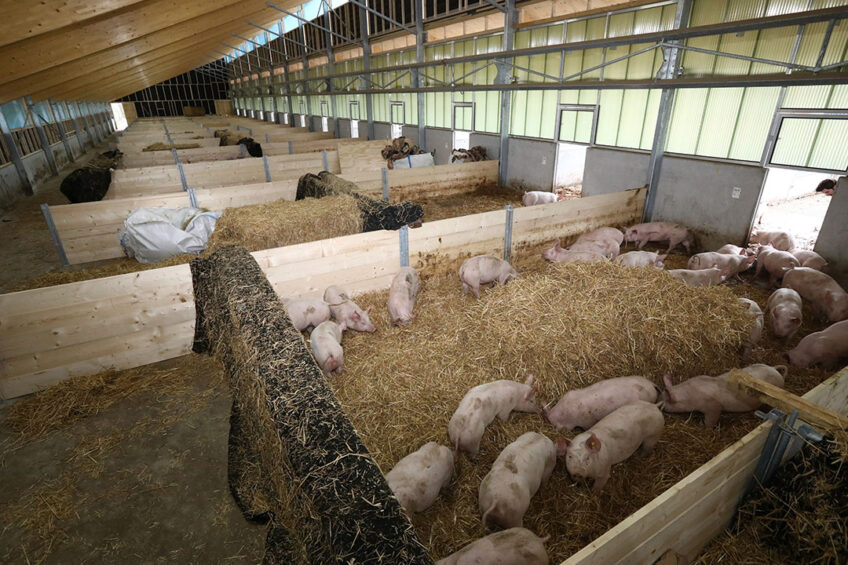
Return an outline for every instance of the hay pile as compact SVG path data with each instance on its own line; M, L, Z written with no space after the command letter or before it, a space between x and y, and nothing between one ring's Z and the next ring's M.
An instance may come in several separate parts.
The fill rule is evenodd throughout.
M521 204L521 193L512 189L495 187L486 187L472 192L425 198L419 198L415 201L422 206L423 210L422 220L426 222L469 215L496 210L503 210L506 205L516 206Z
M387 161L387 168L394 169L394 161L405 158L409 155L416 155L425 153L425 151L416 145L412 139L401 136L393 140L381 150L381 157Z
M180 150L185 149L193 149L202 147L196 143L183 143L169 144L157 142L143 148L142 151L144 152L157 151L169 151L172 149Z

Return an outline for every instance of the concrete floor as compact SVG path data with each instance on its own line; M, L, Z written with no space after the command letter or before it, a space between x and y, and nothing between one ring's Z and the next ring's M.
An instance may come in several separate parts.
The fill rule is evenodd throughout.
M148 366L145 371L170 371L169 378L179 380L180 387L139 392L99 412L30 442L23 442L8 424L13 402L0 404L0 564L54 563L259 563L263 555L265 527L245 522L229 494L226 478L227 441L230 398L222 377L210 360L183 358ZM24 279L59 267L59 261L39 208L41 203L58 204L67 202L58 189L60 181L73 169L68 167L30 196L0 214L0 290ZM204 370L184 370L188 367L199 367Z

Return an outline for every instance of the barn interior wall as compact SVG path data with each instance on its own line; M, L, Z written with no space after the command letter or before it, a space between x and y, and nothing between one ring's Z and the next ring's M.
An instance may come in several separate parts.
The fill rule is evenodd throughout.
M848 247L846 243L848 239L848 192L848 176L842 176L839 181L832 197L815 246L815 251L827 259L830 265L829 270L831 275L841 282L844 286L848 285Z
M650 157L648 152L606 147L589 147L586 152L582 191L583 196L591 196L626 190L645 185Z

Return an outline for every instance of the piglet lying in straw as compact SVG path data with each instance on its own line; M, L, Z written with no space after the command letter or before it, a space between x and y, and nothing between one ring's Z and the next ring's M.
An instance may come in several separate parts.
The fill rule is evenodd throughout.
M356 303L354 303L350 298L346 291L337 286L333 285L326 289L323 297L324 301L328 304L333 317L337 322L342 323L349 329L362 332L374 332L376 329L369 317L370 307L363 311Z
M555 242L553 247L542 252L542 257L548 261L565 263L574 262L585 262L608 261L607 257L596 251L573 251L562 248L559 242Z
M805 300L811 303L815 311L826 318L830 323L848 319L848 295L836 281L828 275L814 269L803 267L798 267L786 273L783 279L783 287L795 290Z
M329 321L331 316L329 305L322 300L314 298L284 298L283 302L287 312L297 330L302 331L316 327L323 322Z
M667 254L678 245L682 243L689 254L692 241L692 237L688 229L682 225L665 222L653 222L648 223L637 224L626 229L624 236L624 242L635 242L640 250L647 242L654 242L669 241L669 246L666 252Z
M752 300L745 298L738 298L739 302L745 307L751 317L751 323L749 335L743 346L742 355L743 359L747 359L753 347L760 341L764 324L764 316L762 310L757 303Z
M761 245L757 252L757 264L755 276L759 276L760 272L764 269L769 273L771 286L777 286L778 283L789 270L800 266L799 261L789 252L776 249L770 245Z
M769 319L773 334L777 337L782 338L787 341L791 338L800 326L802 322L802 299L798 292L789 288L784 288L774 291L769 297L766 309Z
M492 283L503 285L518 277L518 272L507 262L489 255L481 255L470 258L463 262L459 270L459 276L462 283L463 294L467 294L470 289L476 297L480 298L479 286Z
M708 269L697 270L679 269L668 270L667 272L674 277L684 281L688 286L700 287L716 285L725 281L729 274L729 269L719 269L716 265Z
M613 241L620 246L624 239L624 233L617 229L612 227L602 227L580 235L577 240L578 242L585 241L609 240Z
M596 253L602 255L606 258L613 259L619 255L620 247L618 243L612 239L593 239L591 240L578 240L567 249L570 251L582 251Z
M564 446L566 450L566 463L569 474L573 477L588 478L594 479L593 490L599 493L608 480L612 466L627 459L641 446L644 452L650 452L659 440L664 426L664 420L661 410L654 404L642 401L637 401L620 407L606 416L588 430L580 434L570 441L561 438L558 443L560 452Z
M328 321L320 324L311 331L310 338L310 345L314 358L326 376L330 376L336 372L340 373L343 369L344 364L343 349L341 345L342 333L345 328L344 323L338 324L334 322Z
M747 412L755 410L761 403L759 399L749 395L728 383L729 372L715 377L703 375L690 378L677 385L673 385L667 374L664 378L666 389L663 393L663 410L670 413L684 413L696 411L704 414L706 427L713 427L717 424L721 412ZM762 364L754 364L741 369L754 377L783 388L787 367L782 365L773 367Z
M494 524L503 528L518 527L523 526L523 517L530 505L530 501L541 485L547 482L556 464L557 449L552 441L545 436L536 432L527 432L510 444L499 454L490 471L481 482L478 495L478 503L484 525Z
M436 562L436 565L549 565L549 560L544 545L548 538L540 538L530 531L523 528L511 528L506 530L492 534L477 540L445 558Z
M749 239L749 244L771 244L775 249L785 251L790 251L796 247L794 240L787 232L776 230L771 231L765 230L754 230Z
M826 273L828 264L826 260L814 251L798 249L794 249L790 251L795 258L799 261L800 266L814 269Z
M419 289L419 277L417 271L411 267L402 267L392 281L387 304L390 320L392 325L401 326L406 325L411 322L414 318L413 310Z
M402 506L409 512L420 512L430 507L436 500L441 490L449 484L453 476L454 468L454 459L452 451L448 448L435 442L429 442L416 451L401 459L385 477L389 486Z
M815 365L820 365L828 369L833 369L840 366L840 362L848 358L848 319L833 324L824 330L812 333L804 337L795 348L785 354L792 364L802 368L806 368Z
M497 417L506 421L513 410L523 412L540 413L535 401L536 388L533 384L534 376L529 374L524 384L509 380L500 380L476 386L466 393L449 422L449 436L456 451L464 451L472 455L477 455L482 436L487 426Z
M551 193L553 192L535 191L528 191L522 197L522 202L524 206L531 206L555 202L563 199L561 192Z
M558 430L571 430L577 427L587 430L603 418L621 406L637 401L656 402L658 393L655 385L646 378L639 376L628 376L604 380L584 388L568 391L550 411L543 410L544 417Z
M632 251L620 255L615 259L614 263L621 266L628 267L650 266L658 268L663 268L667 254L658 254L657 252L637 251Z
M750 268L756 259L754 256L749 256L746 254L724 254L716 252L706 252L693 255L688 261L687 266L689 270L701 270L716 266L720 269L728 269L728 276L734 276Z

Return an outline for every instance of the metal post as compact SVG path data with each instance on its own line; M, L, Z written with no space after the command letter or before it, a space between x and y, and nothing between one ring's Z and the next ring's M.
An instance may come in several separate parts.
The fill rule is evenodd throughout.
M389 199L389 188L388 173L388 169L385 167L381 169L382 177L381 175L382 180L383 200L388 203Z
M49 231L56 247L62 266L68 266L69 264L62 242L57 230L50 211L48 205L45 203L40 206L45 219Z
M75 117L70 104L66 100L65 105L67 109L71 119L74 125L75 135L76 138L82 154L85 152L85 146L81 130L77 118Z
M172 145L171 151L173 160L175 165L177 165L180 163L177 151Z
M43 119L34 111L31 97L27 96L24 101L27 112L31 117L36 130L46 159L53 175L58 175L59 170L49 142L43 128Z
M328 171L329 171L328 160L328 154L327 150L323 150L322 153L323 166L323 170Z
M98 139L98 143L102 143L104 136L102 130L99 125L96 119L96 113L91 103L86 103L93 128Z
M4 114L0 110L0 129L6 142L8 148L14 165L20 180L24 194L29 195L33 195L33 184L28 172L22 160L22 157L12 135Z
M505 207L505 227L504 250L504 261L509 262L511 257L512 234L513 226L513 208L510 204Z
M241 157L246 157L247 155L246 149L244 144L239 144L240 149L240 153Z
M299 29L303 46L302 57L304 73L304 76L308 76L309 65L309 61L306 50L307 40L304 27L302 24ZM307 107L308 127L308 131L314 131L312 119L311 97L307 95L306 97ZM302 11L302 5L298 6L298 11Z
M67 138L66 132L62 120L57 116L57 112L55 110L55 103L52 98L47 100L56 125L67 156L70 162L74 162L75 160Z
M331 77L335 74L334 61L334 54L332 46L332 39L333 35L339 36L331 31L330 9L329 4L325 2L324 7L325 39L327 47L328 65L329 76ZM328 90L330 97L330 102L331 118L333 121L333 133L335 138L340 138L340 133L337 109L337 98L334 94L333 79L329 77L328 82ZM325 171L327 169L325 161Z
M673 88L663 88L659 104L657 119L646 181L647 191L643 214L643 221L649 221L653 220L656 197L661 171L664 152L670 124L675 92ZM672 79L677 76L681 50L675 47L670 47L667 52L664 50L665 59L658 73L658 79ZM678 0L675 16L674 25L675 30L687 27L692 4L692 0ZM674 43L681 43L678 39Z
M197 199L196 194L193 188L186 188L186 192L187 192L189 198L190 206L193 208L199 208L198 202Z
M424 43L425 41L423 0L415 0L416 18L416 63L424 63ZM417 92L418 142L419 147L426 151L426 96L424 92ZM412 77L412 83L413 87L418 88L423 86L420 76L420 69L414 69Z
M268 157L265 155L263 155L263 161L266 179L266 182L271 182L271 175L269 166Z
M265 135L265 139L266 143L270 143L270 140L269 135L267 132Z
M399 243L400 265L402 267L409 267L409 225L404 225L398 230L399 234Z
M288 142L288 144L289 154L293 154L293 143L290 139Z
M366 105L367 137L370 141L375 139L375 131L373 119L373 110L371 89L370 68L371 49L369 36L368 19L366 10L364 6L359 6L360 22L360 28L362 35L362 42L363 54L362 59L363 71L362 80L367 81L367 85L362 85L370 91L365 94Z
M509 152L509 135L511 115L511 93L506 91L502 90L501 95L499 160L498 181L500 186L506 186ZM506 6L503 42L503 49L508 51L513 49L515 26L517 22L517 12L515 6L515 0L506 0ZM507 66L504 60L499 67L497 82L506 83Z

